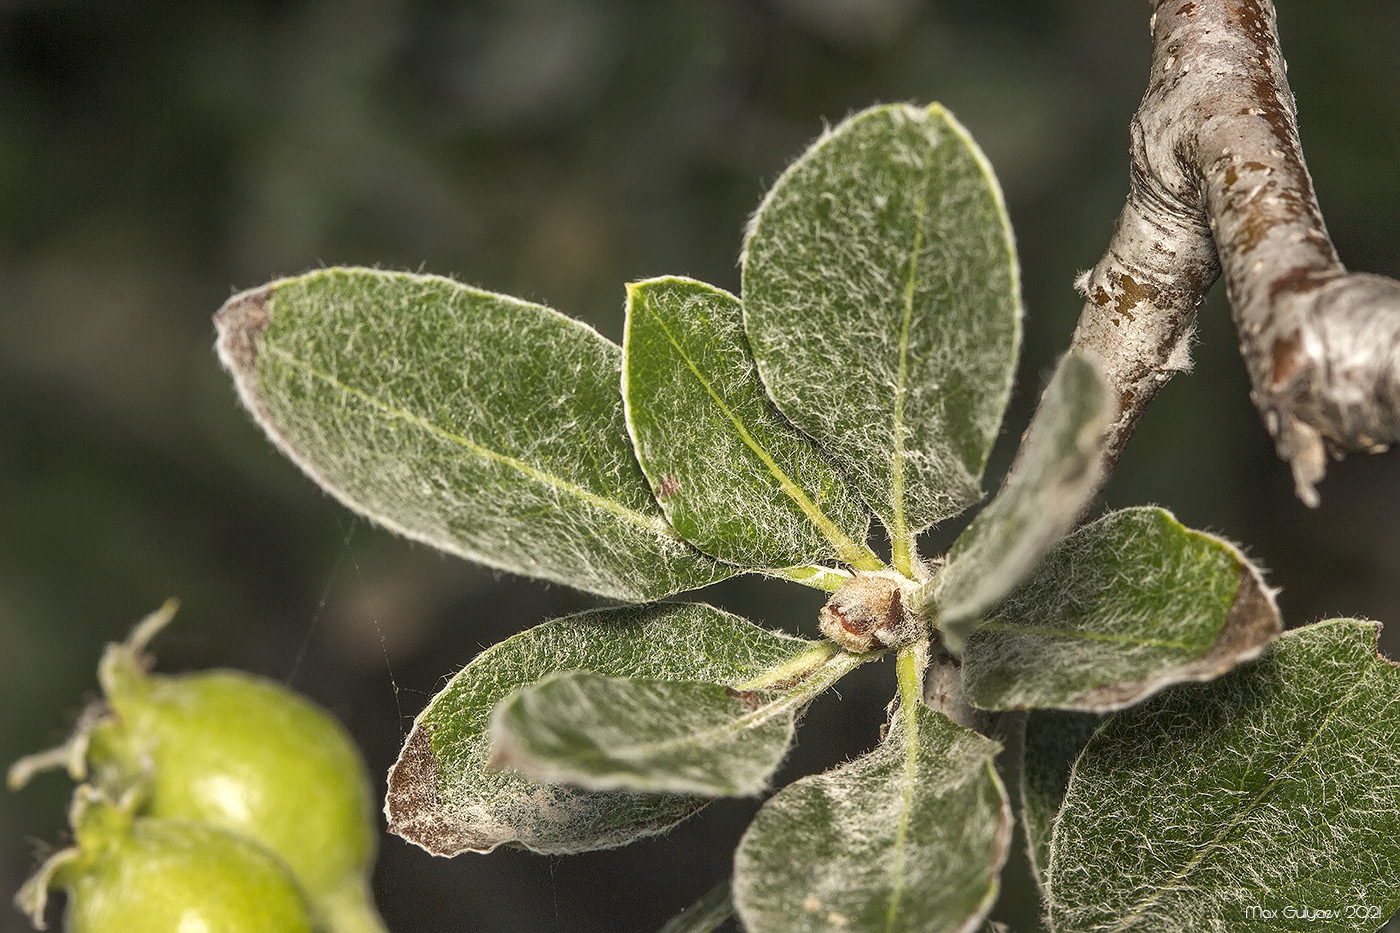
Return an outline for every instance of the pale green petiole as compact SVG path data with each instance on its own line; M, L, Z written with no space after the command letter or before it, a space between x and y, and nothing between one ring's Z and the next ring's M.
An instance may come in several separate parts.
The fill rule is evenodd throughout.
M735 686L735 690L757 690L774 689L781 690L800 689L803 694L812 697L836 683L841 677L865 663L882 656L883 652L879 651L858 654L845 651L833 642L825 641L794 659L764 672L749 680Z
M782 568L770 571L771 575L827 592L834 592L838 590L852 579L852 574L843 570L813 564Z

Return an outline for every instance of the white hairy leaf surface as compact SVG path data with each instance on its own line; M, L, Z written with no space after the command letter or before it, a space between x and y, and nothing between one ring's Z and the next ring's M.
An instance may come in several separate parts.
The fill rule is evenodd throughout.
M231 299L217 315L220 357L232 374L242 400L274 442L312 478L352 509L401 534L481 563L619 599L644 600L704 585L733 572L686 544L666 522L633 455L618 387L621 374L621 350L587 326L543 307L432 276L336 268L278 281Z
M1043 891L1049 859L1049 848L1054 821L1058 814L1068 785L1072 767L1093 733L1104 720L1103 716L1089 713L1047 709L1031 711L1027 717L1024 730L1022 778L1020 784L1022 803L1022 818L1026 834L1029 858L1036 881Z
M622 845L640 836L660 832L699 809L705 801L688 795L587 792L561 785L544 785L490 767L489 717L498 703L522 686L533 684L557 671L580 670L607 676L685 681L700 680L732 686L770 676L772 684L807 670L806 655L831 656L830 648L762 629L742 619L703 604L655 604L580 613L546 622L483 651L452 678L420 714L390 775L386 810L390 830L437 855L490 851L500 845L514 845L546 853L561 854Z
M816 446L775 409L765 394L744 335L740 300L720 289L689 279L669 277L629 285L623 386L628 422L640 463L665 514L681 536L710 555L747 568L774 569L834 560L871 570L882 564L866 544L871 513Z
M962 661L963 682L968 702L985 709L1056 708L1101 711L1120 709L1178 682L1212 679L1255 657L1282 629L1271 594L1256 568L1235 547L1215 537L1185 528L1164 510L1145 506L1111 513L1064 539L1047 554L1029 578L972 631Z
M822 137L780 177L757 211L745 242L742 291L745 325L763 383L779 409L820 444L848 475L884 523L892 538L897 569L910 574L911 535L981 498L980 479L1011 388L1020 336L1019 274L1012 235L998 185L987 162L963 128L938 104L924 109L903 104L878 107L856 114Z
M1109 719L1091 738L1074 766L1051 840L1048 875L1049 914L1057 933L1289 933L1307 931L1375 931L1400 905L1400 784L1394 763L1400 743L1400 668L1376 655L1377 624L1345 619L1313 624L1282 635L1260 660L1207 685L1183 685Z
M764 804L736 851L733 896L737 912L748 933L796 933L808 931L943 933L978 930L994 900L1011 833L1011 817L1004 790L991 762L1000 746L917 702L896 712L887 737L874 751L834 770L798 780Z
M1099 486L1098 452L1105 430L1116 415L1116 403L1096 358L1071 351L1061 361L1042 398L1035 421L1028 430L1007 483L954 543L941 574L925 587L933 588L939 626L948 649L961 652L970 627L1026 577L1048 549L1073 528Z
M498 705L491 719L492 766L517 770L535 781L570 784L588 789L695 794L714 797L753 795L765 790L791 743L798 715L810 701L868 658L828 646L815 648L804 657L808 665L802 671L786 671L781 683L763 687L747 684L736 687L704 682L607 677L584 671L561 671L515 692Z

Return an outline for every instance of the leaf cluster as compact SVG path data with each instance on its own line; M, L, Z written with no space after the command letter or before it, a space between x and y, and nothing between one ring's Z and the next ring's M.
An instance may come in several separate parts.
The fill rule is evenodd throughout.
M1239 745L1161 743L1120 723L1172 702L1229 717L1236 695L1183 685L1136 707L1172 685L1215 679L1263 653L1282 627L1261 573L1234 547L1151 507L1111 513L1074 531L1099 487L1100 442L1118 411L1096 358L1070 353L1057 365L1009 477L943 557L919 553L919 532L979 502L985 465L1011 389L1020 338L1019 272L1009 222L992 170L964 129L942 107L890 106L860 112L824 135L775 182L745 235L741 296L680 276L630 283L623 346L550 309L436 277L362 269L326 269L237 295L218 313L219 352L249 410L281 449L346 506L412 538L489 565L633 604L552 619L480 653L421 712L391 775L386 811L393 831L441 856L511 845L552 854L615 846L671 827L716 797L766 793L807 703L850 671L887 652L897 652L898 687L885 736L870 754L782 788L765 803L737 849L733 880L673 923L671 930L708 930L733 908L748 930L975 930L986 921L1011 836L1012 808L994 761L1001 746L970 728L959 711L1059 710L1030 716L1023 808L1054 922L1062 929L1211 929L1167 911L1184 876L1211 892L1222 881L1187 858L1108 873L1104 851L1130 848L1156 825L1137 809L1162 796L1148 763L1180 768L1182 792L1204 787ZM830 592L817 642L789 637L703 604L660 601L737 573L756 573ZM1316 709L1282 690L1252 701L1300 724ZM1209 804L1178 816L1184 852L1216 823ZM1298 800L1323 791L1315 769L1296 769ZM1343 891L1379 881L1352 861ZM1260 891L1283 898L1287 883L1259 874ZM1253 829L1258 807L1242 810L1230 828ZM1348 758L1354 772L1380 762Z

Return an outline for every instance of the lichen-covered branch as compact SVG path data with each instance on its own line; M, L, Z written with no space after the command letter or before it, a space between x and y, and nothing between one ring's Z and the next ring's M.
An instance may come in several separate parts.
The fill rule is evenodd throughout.
M1132 124L1132 179L1129 197L1104 257L1080 283L1087 299L1073 345L1100 357L1120 399L1120 416L1108 432L1104 466L1112 466L1150 400L1173 373L1189 367L1187 345L1197 307L1218 274L1224 274L1257 407L1294 475L1299 498L1315 506L1328 452L1377 451L1400 436L1400 283L1382 277L1345 271L1328 238L1303 157L1270 0L1153 0L1154 53L1148 89Z

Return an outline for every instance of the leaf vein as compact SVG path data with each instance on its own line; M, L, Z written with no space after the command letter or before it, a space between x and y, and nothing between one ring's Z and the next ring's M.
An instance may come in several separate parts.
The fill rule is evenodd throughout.
M345 384L333 375L301 360L279 347L264 345L264 349L288 365L324 382L340 392L363 401L386 415L417 427L480 458L509 467L534 480L610 513L629 523L660 536L679 540L674 530L664 519L639 512L616 500L594 493L559 476L448 430L415 413L398 407L368 392Z
M912 576L912 556L910 552L909 530L904 505L905 481L905 438L909 427L903 422L909 367L909 345L925 216L927 212L927 200L922 198L918 201L916 224L904 291L900 333L898 346L899 352L893 415L893 449L891 455L891 468L892 526L890 530L893 560L897 569L907 576Z
M870 551L850 539L805 493L780 467L766 448L755 439L743 421L725 402L672 332L660 315L652 315L660 330L717 407L732 424L743 442L759 459L763 465L778 482L781 489L800 509L837 550L844 561L864 569L878 569L879 562Z
M1194 646L1185 642L1080 630L1066 629L1048 626L1023 625L992 620L987 620L978 624L977 631L1004 632L1020 635L1039 635L1049 638L1065 638L1116 644L1175 649L1188 652L1198 650L1198 646Z

